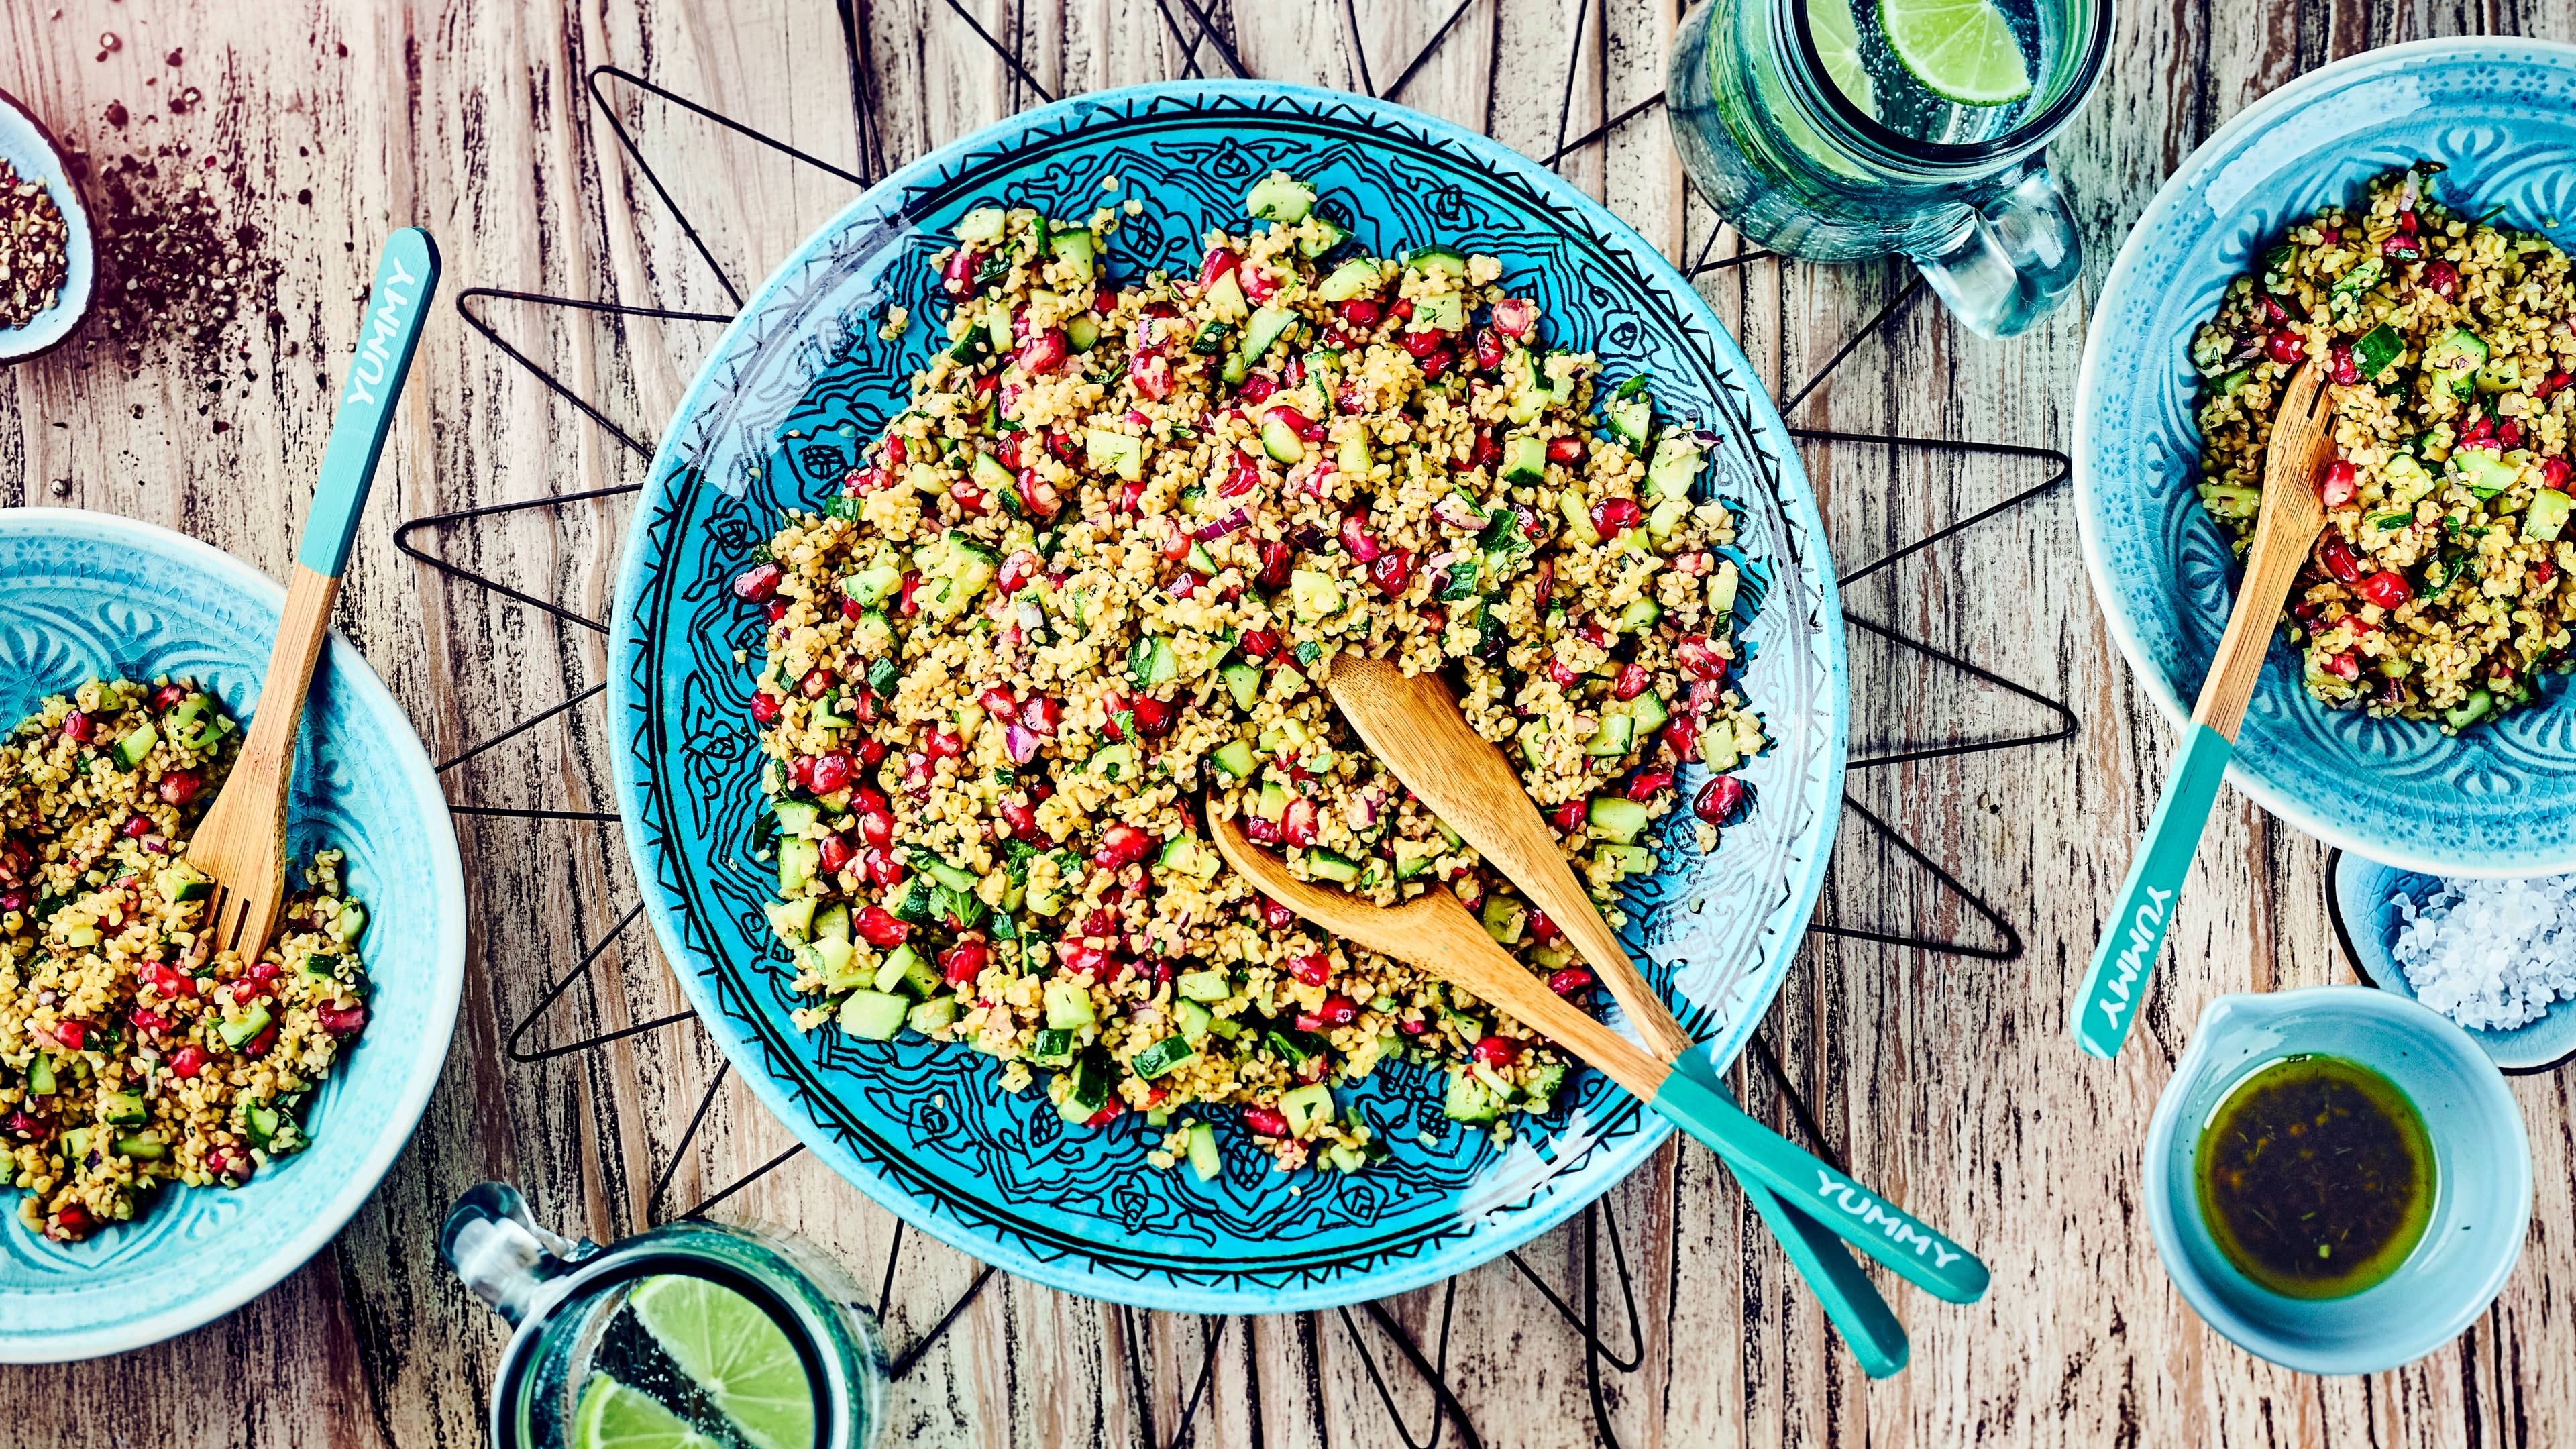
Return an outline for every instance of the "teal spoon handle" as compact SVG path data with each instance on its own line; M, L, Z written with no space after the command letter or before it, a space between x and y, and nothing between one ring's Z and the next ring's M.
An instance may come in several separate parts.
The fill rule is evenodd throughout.
M420 335L422 323L440 271L439 253L428 234L419 228L403 228L387 237L361 326L358 350L344 384L297 558L298 565L328 578L341 574Z
M2106 1060L2115 1056L2133 1024L2170 923L2173 903L2186 880L2233 750L2230 737L2210 725L2194 721L2169 778L2162 799L2134 859L2073 1007L2070 1030L2084 1050Z
M1699 1052L1684 1053L1650 1105L1720 1156L1741 1175L1761 1185L1835 1235L1938 1298L1957 1303L1975 1302L1985 1293L1990 1276L1986 1266L1962 1246L1776 1134L1734 1105Z

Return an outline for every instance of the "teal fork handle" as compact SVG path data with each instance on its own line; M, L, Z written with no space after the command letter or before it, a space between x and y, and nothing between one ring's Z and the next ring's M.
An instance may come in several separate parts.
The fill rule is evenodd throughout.
M1727 1164L1752 1204L1819 1301L1821 1307L1869 1378L1890 1377L1905 1368L1910 1351L1906 1332L1880 1293L1838 1238L1826 1226L1782 1201L1777 1195Z
M1677 1064L1650 1105L1717 1154L1742 1175L1757 1182L1837 1236L1931 1294L1950 1302L1969 1303L1982 1298L1990 1279L1987 1267L1965 1248L1789 1142L1742 1111L1714 1081L1714 1074ZM1700 1054L1685 1053L1684 1063Z
M327 577L338 577L345 565L360 515L416 348L423 320L440 271L439 253L427 233L417 227L392 232L382 251L361 328L357 351L344 383L297 558L298 565Z
M2138 849L2073 1007L2069 1029L2084 1050L2107 1060L2115 1056L2134 1022L2171 920L2173 903L2185 882L2232 753L2232 739L2207 724L2194 722L2146 835Z

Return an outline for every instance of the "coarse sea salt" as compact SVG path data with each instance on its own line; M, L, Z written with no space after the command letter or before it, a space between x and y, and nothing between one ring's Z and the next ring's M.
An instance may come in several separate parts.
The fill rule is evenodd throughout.
M2446 881L2418 908L2408 895L2399 892L2391 902L2404 922L2391 950L2419 1001L2469 1029L2508 1030L2536 1021L2559 999L2576 999L2576 874L2535 879Z

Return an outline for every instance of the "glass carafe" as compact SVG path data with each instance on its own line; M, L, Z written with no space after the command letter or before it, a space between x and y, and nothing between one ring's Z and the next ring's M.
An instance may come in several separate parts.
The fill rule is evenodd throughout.
M820 1251L782 1234L697 1222L670 1223L606 1247L568 1241L535 1223L515 1189L487 1182L459 1199L441 1232L440 1253L463 1282L515 1327L496 1376L488 1421L494 1449L580 1449L599 1444L664 1444L685 1449L867 1449L882 1422L885 1364L874 1322L845 1273Z
M2083 266L2080 236L2064 196L2048 172L2043 148L2079 111L2099 79L2113 24L2111 0L1987 0L1992 9L1948 8L2011 37L2022 58L2024 94L2000 101L2010 88L1940 91L1899 53L1890 35L1890 0L1707 0L1687 17L1676 36L1667 85L1674 138L1693 182L1744 238L1782 254L1830 262L1904 253L1963 323L1987 337L2019 333L2071 292ZM1949 94L1974 94L1979 103L1955 102Z

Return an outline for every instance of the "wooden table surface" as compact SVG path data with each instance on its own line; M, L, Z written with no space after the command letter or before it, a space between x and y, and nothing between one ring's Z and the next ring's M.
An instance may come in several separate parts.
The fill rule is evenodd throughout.
M2137 1146L2191 1021L2215 993L2346 979L2322 903L2323 848L2231 796L2219 806L2138 1040L2112 1067L2076 1054L2061 1015L2170 755L2170 734L2116 656L2084 582L2064 487L1848 589L1848 606L2068 703L2081 727L2063 743L1856 773L1850 794L2003 911L2027 949L2006 963L1813 936L1767 1024L1790 1076L1855 1172L1981 1250L1994 1291L1970 1309L1892 1293L1914 1339L1912 1368L1885 1384L1860 1377L1735 1189L1700 1152L1668 1150L1608 1197L1638 1294L1637 1368L1600 1374L1601 1410L1622 1444L2548 1444L2576 1443L2570 1109L2562 1077L2516 1079L2539 1163L2529 1250L2497 1305L2453 1346L2404 1371L2326 1382L2261 1365L2203 1328L2167 1283L2138 1210ZM9 0L0 9L0 83L97 164L158 149L156 186L199 175L279 278L215 338L154 337L137 362L83 346L0 374L0 502L111 510L187 530L282 576L325 439L328 385L354 344L368 262L389 227L417 221L440 238L451 292L473 284L724 313L733 303L600 121L584 78L615 64L871 176L1034 98L946 0L858 3L855 31L831 0L313 0L266 4ZM460 818L474 935L463 1010L441 1089L391 1177L330 1249L252 1306L182 1339L106 1362L0 1370L0 1436L24 1445L474 1446L503 1329L434 1260L433 1232L451 1198L483 1178L515 1179L553 1226L606 1241L645 1224L662 1173L673 1204L695 1203L794 1144L732 1080L683 1154L671 1154L723 1062L690 1023L539 1061L542 1048L684 1009L642 926L630 926L510 1052L505 1037L634 901L613 825ZM605 677L600 633L439 575L392 547L400 519L641 480L643 461L442 308L431 324L355 554L340 619L443 760ZM2156 186L2218 123L2307 68L2384 43L2471 30L2576 37L2571 4L2179 0L2125 5L2102 92L2051 151L2087 229L2093 285ZM1176 1434L1211 1328L996 1278L896 1387L891 1443L1164 1446ZM1569 93L1574 136L1657 92L1674 0L1473 0L1399 97L1545 157ZM1868 338L1792 422L2064 448L2086 309L2080 305L2008 345L1973 339L1922 303ZM1383 1364L1414 1443L1434 1401L1364 1314L1224 1321L1194 1443L1398 1445L1358 1349ZM1579 1339L1523 1272L1497 1262L1457 1282L1446 1372L1486 1445L1573 1446L1597 1437ZM852 191L613 80L606 91L736 287L746 289ZM2049 477L2049 463L1836 445L1806 457L1845 568ZM1056 94L1228 67L1175 40L1199 0L964 0ZM1449 0L1215 2L1216 25L1254 75L1344 87L1387 86L1451 11ZM584 318L496 301L492 325L643 441L655 437L715 331L706 325ZM1906 271L1754 263L1703 282L1759 370L1787 396L1899 292ZM2038 705L1854 632L1854 750L2051 729ZM627 507L615 498L440 531L427 544L532 596L604 615ZM607 810L604 715L596 697L447 775L458 804ZM1850 813L1818 919L1995 944L1994 929ZM1715 226L1685 191L1658 109L1561 168L1676 256ZM872 1281L883 1272L895 1219L802 1157L716 1210L801 1229ZM974 1278L973 1261L913 1234L897 1258L888 1336L910 1344ZM1524 1253L1537 1279L1578 1294L1582 1234L1565 1228ZM1425 1345L1437 1345L1444 1294L1432 1289L1385 1305ZM1788 1115L1757 1069L1738 1074L1757 1111ZM1627 1356L1625 1312L1605 1285L1605 1336ZM856 124L854 72L877 125Z

